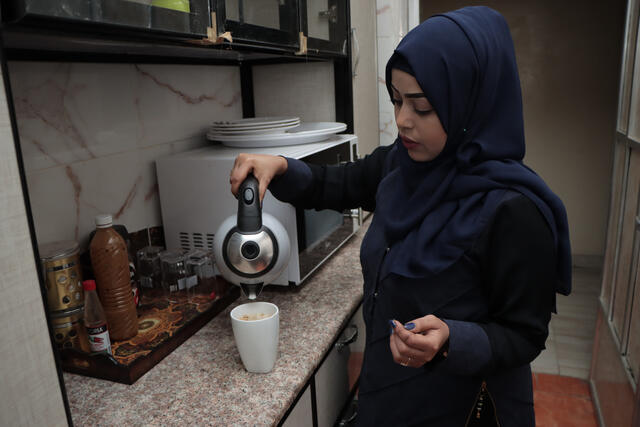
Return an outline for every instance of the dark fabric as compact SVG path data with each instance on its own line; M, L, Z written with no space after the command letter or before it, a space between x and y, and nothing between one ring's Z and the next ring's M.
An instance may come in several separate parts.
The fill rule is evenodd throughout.
M392 67L407 62L426 96L435 109L448 136L444 151L430 162L414 162L398 138L394 143L387 168L378 189L376 216L362 248L363 258L369 258L378 243L370 240L371 236L380 234L390 248L389 261L383 268L382 275L396 274L404 277L423 278L438 274L458 261L471 246L495 212L500 201L493 189L511 189L523 194L536 205L551 229L557 256L557 292L568 295L571 288L571 256L566 212L561 201L547 186L542 179L522 163L525 151L520 85L512 41L506 21L499 13L486 7L470 7L430 18L404 36L387 65L386 78L390 89Z
M378 148L372 153L355 162L337 166L321 166L302 162L291 158L287 158L289 166L286 174L274 178L269 185L269 190L278 200L291 203L297 206L309 209L333 209L339 211L347 209L360 207L371 212L376 211L376 194L379 182L382 178L383 168L392 146L383 146ZM311 181L307 178L310 173L312 177Z
M384 240L370 235L376 245L369 259L363 259L364 295L363 310L366 326L366 345L364 363L360 377L360 407L359 425L417 425L444 426L461 425L471 410L484 379L495 402L501 426L534 426L533 399L529 363L543 350L555 296L556 258L552 233L540 211L531 200L515 192L494 189L501 202L478 238L456 263L439 274L424 278L408 278L392 274L379 281L379 268L389 262ZM278 199L308 208L332 208L340 210L374 202L375 188L381 180L381 172L389 157L389 147L380 147L362 160L338 167L318 167L287 158L290 168L270 189ZM450 325L449 357L437 363L425 365L423 369L406 368L394 363L389 347L389 318L405 322L432 312ZM490 344L490 355L475 353L486 347L486 339ZM311 171L312 181L300 184Z

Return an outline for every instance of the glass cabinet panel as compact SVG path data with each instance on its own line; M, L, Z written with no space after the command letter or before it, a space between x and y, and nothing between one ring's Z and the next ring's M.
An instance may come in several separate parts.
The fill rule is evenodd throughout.
M634 269L632 287L632 303L630 309L630 316L627 335L628 343L626 347L626 358L635 382L637 383L640 366L640 332L640 304L640 270L639 266L640 256L640 218L638 218L636 224L636 238L634 256Z
M627 9L623 53L619 88L617 130L622 133L626 133L628 128L629 112L629 106L631 94L631 83L633 72L633 67L636 49L635 48L638 26L638 14L640 7L640 0L630 0L627 5Z
M336 0L302 0L301 5L302 30L308 38L308 47L310 51L329 52L342 54L346 55L346 44L349 24L347 21L347 2Z
M601 294L601 299L608 312L611 300L612 284L616 269L619 249L624 189L626 183L624 178L627 176L629 160L629 150L624 137L619 135L619 140L616 142L614 150L614 159L611 196L610 205L605 252L605 257L603 269L603 284Z
M613 289L614 287L611 315L613 330L621 344L625 342L625 335L632 294L630 288L633 281L632 272L632 265L636 225L636 218L639 213L638 208L640 188L640 149L632 149L630 159L623 210L622 226L618 259L618 265L614 280Z
M110 24L137 30L150 30L182 36L206 36L210 20L209 0L62 0L58 1L44 0L6 0L6 8L3 1L3 11L7 11L4 20L13 21L28 19L62 18L66 20Z
M282 2L279 0L272 0L268 1L262 0L225 0L226 19L250 24L267 28L277 29L281 29L280 20L280 6Z
M242 41L288 48L297 48L299 44L298 7L297 1L291 0L214 0L214 5L218 22L219 32L230 31L234 41Z
M630 77L628 79L632 81L630 90L631 94L629 104L629 113L628 136L638 142L640 142L640 72L637 71L640 70L640 44L634 38L635 45L635 49L633 44L628 45L629 50L635 50L634 66L634 71L632 80ZM636 30L638 23L636 19ZM637 31L636 33L636 39L637 37Z

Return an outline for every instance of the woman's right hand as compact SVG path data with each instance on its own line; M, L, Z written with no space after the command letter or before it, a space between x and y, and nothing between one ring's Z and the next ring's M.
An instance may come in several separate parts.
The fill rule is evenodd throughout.
M261 203L263 199L269 184L273 178L286 172L288 165L287 161L284 157L271 155L242 153L237 156L232 169L230 176L231 191L236 198L240 186L249 173L253 173L259 183L259 196Z

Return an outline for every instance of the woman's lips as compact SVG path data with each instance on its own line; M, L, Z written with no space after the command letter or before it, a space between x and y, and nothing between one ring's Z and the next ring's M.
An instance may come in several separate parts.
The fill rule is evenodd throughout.
M402 136L401 137L402 142L405 147L405 148L410 149L417 147L419 144L416 142L406 137Z

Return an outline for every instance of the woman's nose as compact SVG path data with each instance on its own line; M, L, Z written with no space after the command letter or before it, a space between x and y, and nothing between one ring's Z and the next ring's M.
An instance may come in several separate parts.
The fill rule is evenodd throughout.
M412 120L406 106L401 104L401 107L397 110L396 115L396 123L398 128L404 128L404 129L412 127Z

